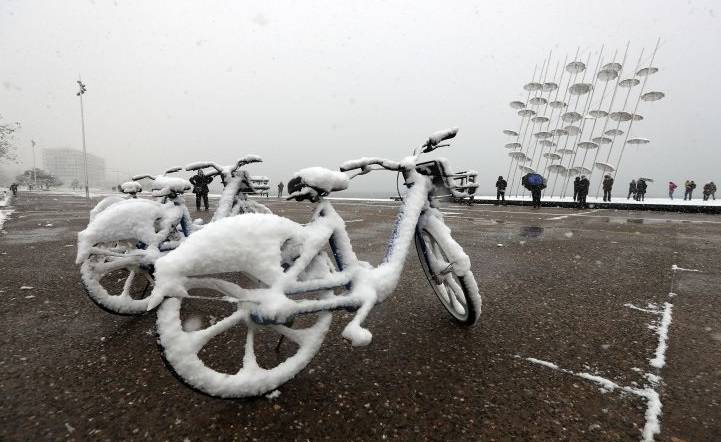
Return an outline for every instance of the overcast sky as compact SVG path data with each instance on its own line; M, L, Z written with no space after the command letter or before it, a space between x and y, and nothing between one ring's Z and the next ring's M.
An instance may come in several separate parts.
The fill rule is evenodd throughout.
M505 175L509 165L502 129L518 129L519 118L507 103L525 98L522 87L552 49L551 69L568 54L570 60L579 46L581 59L595 66L601 45L605 43L604 62L631 42L630 57L634 66L643 47L645 64L659 36L662 40L654 63L661 71L648 79L647 89L666 92L664 100L640 105L643 122L635 123L632 135L652 139L648 146L627 148L618 175L619 188L633 177L650 176L659 182L648 190L661 191L668 179L721 180L721 149L717 103L720 93L721 4L716 1L633 0L575 1L226 1L70 1L0 0L0 113L6 121L20 121L19 158L31 163L30 138L42 147L81 146L79 110L75 81L80 73L88 89L85 99L88 151L106 158L109 169L131 172L157 172L166 167L205 159L227 164L247 153L260 154L266 162L251 171L285 181L299 168L318 165L336 169L345 160L363 156L383 156L398 160L437 129L458 125L461 130L451 149L440 152L456 167L480 170L484 190L489 191L498 175ZM354 190L392 190L391 179L377 175L359 178Z

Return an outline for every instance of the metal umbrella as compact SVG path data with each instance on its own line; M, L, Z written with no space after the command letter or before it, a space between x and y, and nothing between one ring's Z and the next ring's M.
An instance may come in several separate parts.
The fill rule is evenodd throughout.
M586 83L578 83L571 85L569 88L569 93L572 95L578 95L578 96L586 94L592 90L592 84Z
M535 173L535 170L532 168L527 166L521 165L517 167L519 168L519 169L527 173Z
M536 112L530 109L521 109L517 112L519 116L524 117L530 117L536 115Z
M622 79L619 83L619 87L630 88L636 86L636 85L640 84L640 80L639 80L635 78L628 78L623 80Z
M514 152L509 152L508 155L509 156L520 161L526 158L527 158L526 154L522 152L518 151L512 151Z
M510 130L506 129L508 130L503 130L503 133L510 136L515 136L517 137L519 135L518 132L511 130Z
M647 67L639 70L636 74L638 76L643 77L651 75L656 73L659 69L656 67Z
M595 137L591 140L595 143L599 144L608 144L612 142L613 141L612 139L607 137L599 136L600 137Z
M552 152L548 152L543 154L544 157L553 160L557 160L562 158L562 156L556 153Z
M529 100L529 104L536 106L544 105L547 104L547 99L539 96L540 97L534 97Z
M595 165L596 168L599 169L604 172L611 172L615 171L615 167L612 165L608 163L602 162L596 162Z
M590 141L582 141L584 142L580 142L576 145L580 148L585 149L596 149L598 148L598 144Z
M569 171L573 171L577 174L579 174L586 175L591 173L591 170L587 168L580 166L576 166L571 168L570 167Z
M574 150L570 148L560 148L555 150L557 151L555 152L562 154L573 154L574 152Z
M613 70L617 72L618 72L622 69L622 65L621 64L616 62L612 62L607 64L602 67L602 70Z
M608 81L615 80L618 76L618 72L617 70L609 69L602 69L602 70L598 72L597 77L599 80L604 81Z
M632 139L628 139L627 142L629 144L634 144L638 145L647 144L651 141L650 140L646 138L630 138Z
M515 142L511 142L513 143L506 143L504 147L508 149L519 149L522 147L521 143Z
M586 68L586 66L583 62L579 61L574 61L566 65L566 71L570 73L575 74L583 72Z
M561 117L562 121L569 123L573 123L581 120L583 117L580 113L576 112L565 112Z
M621 112L614 112L609 115L609 117L613 120L618 122L622 122L629 121L633 119L633 114L623 111L619 111Z
M548 122L550 119L548 117L542 116L535 116L530 120L534 123L538 124L542 124Z
M557 89L558 89L558 84L554 82L547 82L543 83L543 92L551 92Z
M665 97L665 93L658 91L650 91L641 95L641 99L644 101L656 101L661 99Z
M523 89L527 91L532 92L541 91L543 86L541 83L534 82L530 82L523 86Z
M549 132L545 131L535 132L534 136L539 139L544 139L551 138L553 135Z
M526 104L520 101L514 101L510 102L510 107L514 109L522 109L526 107Z
M567 169L562 165L560 164L553 164L547 167L550 172L561 173L565 173Z
M580 127L572 125L569 125L564 127L565 132L566 131L569 136L574 136L578 135L581 131Z
M554 129L551 131L552 135L557 137L570 135L569 134L569 133L566 129L562 129L558 128L559 129Z
M556 143L550 140L546 139L543 139L538 142L538 143L543 146L546 147L555 147L556 145Z
M632 117L633 121L640 121L644 119L645 118L641 115L637 114L632 114Z
M556 100L549 103L548 106L554 109L559 109L567 107L567 103L563 102L563 101Z
M591 110L590 112L589 110L589 115L595 118L603 118L607 116L608 114L606 111L602 110Z
M617 129L610 129L606 131L605 130L604 134L610 136L616 136L621 135L625 132L623 130Z

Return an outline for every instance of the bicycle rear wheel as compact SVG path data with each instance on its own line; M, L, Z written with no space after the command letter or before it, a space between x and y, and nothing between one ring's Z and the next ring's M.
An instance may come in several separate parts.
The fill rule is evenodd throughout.
M481 303L475 279L471 271L467 271L460 275L455 274L453 267L454 260L449 258L452 254L447 247L443 246L429 229L421 228L416 230L415 245L423 271L435 294L443 306L451 316L452 320L460 325L469 326L475 324L480 314Z

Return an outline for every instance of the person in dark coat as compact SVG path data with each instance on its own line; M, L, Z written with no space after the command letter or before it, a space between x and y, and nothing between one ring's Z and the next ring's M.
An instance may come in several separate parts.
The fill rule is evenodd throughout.
M204 175L203 170L198 170L197 174L190 178L190 182L193 186L193 192L196 196L196 210L200 212L201 202L201 198L204 203L205 211L208 211L209 208L208 197L209 190L208 185L213 181L213 177Z
M504 205L505 203L505 193L507 186L507 181L501 176L499 176L496 183L497 193L497 201L496 205L498 204L499 200L502 200Z
M542 190L546 188L546 180L538 174L532 173L528 173L522 177L522 185L531 192L533 203L533 208L541 208L541 194ZM537 175L537 177L540 177L540 184L534 184L533 181L535 181L539 178L530 179L532 175Z
M627 200L631 198L633 196L636 200L637 184L635 180L632 180L629 185L629 189L628 193Z
M602 186L604 191L603 201L611 202L611 192L614 181L614 179L608 174L604 176L604 177Z
M713 200L715 200L715 193L717 189L717 188L714 182L712 180L709 184L709 193Z
M692 180L686 180L685 183L685 191L684 200L691 200L692 198L692 193L696 186L695 182Z
M573 199L574 201L578 201L578 188L580 179L581 178L577 176L574 180L573 187L574 194L573 195Z
M643 179L639 179L637 183L637 187L636 198L634 198L638 201L644 201L645 199L645 194L647 190L647 184L645 180Z
M673 201L673 196L674 192L678 186L672 181L669 181L668 189L669 191L669 196Z
M17 196L18 185L15 183L13 183L10 185L10 189L13 195L13 196Z
M284 183L282 181L280 182L279 182L277 186L278 192L278 198L282 198L283 191L284 187Z
M586 200L589 190L590 185L590 181L583 175L579 178L578 191L578 208L587 207Z

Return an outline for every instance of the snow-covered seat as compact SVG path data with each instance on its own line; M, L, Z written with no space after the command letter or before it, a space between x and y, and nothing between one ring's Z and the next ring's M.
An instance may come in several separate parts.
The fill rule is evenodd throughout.
M152 183L152 188L154 196L164 196L173 193L181 194L190 190L192 187L191 183L185 179L177 177L170 177L161 175L155 178Z
M293 178L288 183L288 190L290 197L297 200L308 199L315 201L321 196L325 196L333 192L347 189L349 182L349 178L345 173L328 169L321 167L309 167L301 170L295 173Z
M142 191L142 187L140 183L136 181L127 181L129 182L122 183L120 187L123 193L133 195Z

